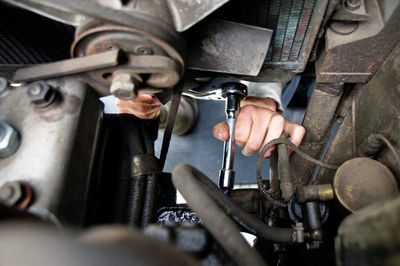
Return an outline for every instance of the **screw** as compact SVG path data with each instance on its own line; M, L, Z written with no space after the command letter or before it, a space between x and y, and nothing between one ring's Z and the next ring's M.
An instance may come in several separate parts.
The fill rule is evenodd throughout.
M0 158L5 158L10 156L15 153L18 148L20 144L20 140L18 132L12 127L6 123L0 121Z
M136 49L136 53L140 55L149 55L153 54L153 50L151 48L145 47L139 47Z
M28 95L33 104L38 108L43 108L48 106L54 102L56 96L56 92L50 85L43 81L40 81L33 83L29 86L28 91Z
M129 100L135 98L136 96L135 88L137 84L136 79L133 78L131 74L127 73L118 73L114 75L110 89L111 94L120 99L127 100Z

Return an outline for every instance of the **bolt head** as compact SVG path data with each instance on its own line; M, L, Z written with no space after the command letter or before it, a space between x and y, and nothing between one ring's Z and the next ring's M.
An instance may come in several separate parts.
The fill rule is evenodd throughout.
M128 100L132 99L136 97L136 94L135 90L136 84L135 80L130 73L118 73L114 75L110 89L110 92L119 99Z
M38 108L43 108L48 106L54 102L56 94L56 92L50 85L43 81L39 81L31 84L28 88L28 95L32 103Z
M5 158L10 156L14 154L18 148L20 144L20 138L18 132L12 127L6 123L0 121L0 158Z
M17 182L13 181L15 182L6 182L0 189L0 202L8 206L12 206L14 205L21 199L22 195L22 189L21 185Z

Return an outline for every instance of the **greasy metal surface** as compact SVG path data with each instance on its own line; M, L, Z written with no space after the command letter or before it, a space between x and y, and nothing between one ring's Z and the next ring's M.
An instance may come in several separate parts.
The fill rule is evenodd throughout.
M297 199L299 203L310 201L326 201L334 199L334 193L332 185L328 184L324 184L322 185L311 185L307 186L299 187L297 194Z
M364 21L369 20L370 16L367 12L365 6L365 1L369 1L367 0L359 0L358 3L358 7L354 9L351 9L346 7L346 3L342 2L342 4L338 6L333 15L332 14L332 19L336 20L351 21Z
M262 66L272 35L272 31L267 29L242 24L219 20L211 20L196 26L193 33L188 36L188 68L192 69L234 74L256 76L259 72Z
M398 195L397 183L393 175L385 165L375 160L368 158L354 158L344 163L337 171L335 175L333 184L336 196L340 203L350 211L354 212L375 202L392 198Z
M14 88L4 97L0 98L0 120L5 121L16 128L21 134L21 145L17 152L10 157L0 160L0 186L8 181L23 180L31 185L35 193L35 201L28 210L45 217L51 217L58 216L61 220L79 224L82 220L85 207L85 200L87 196L88 176L91 170L91 162L96 141L98 122L101 115L102 106L87 90L86 86L77 80L69 78L49 81L52 86L57 89L60 95L59 102L43 109L37 109L30 102L24 86Z
M399 254L400 232L399 228L400 214L400 196L392 200L384 202L380 202L360 210L353 214L348 216L340 225L336 239L335 248L337 265L346 266L386 266L399 265L400 261Z
M400 2L390 1L365 0L367 12L370 14L370 20L359 22L357 28L352 34L344 35L339 34L328 28L326 32L325 45L322 52L317 61L316 66L317 82L367 82L378 69L382 63L391 51L400 40L400 32L398 29L400 22Z
M179 33L186 30L201 20L224 4L230 0L209 0L203 1L189 0L167 0L167 3L172 16L174 22L175 28Z
M100 95L108 95L111 82L116 71L125 73L149 75L144 80L140 87L166 88L170 88L177 84L183 73L184 64L182 55L184 51L182 50L177 51L167 42L149 33L145 33L140 31L135 28L131 28L113 25L99 25L96 23L93 25L88 25L78 30L77 36L71 50L72 56L81 56L95 54L110 50L121 49L125 54L125 62L115 67L92 72L81 76L82 78L98 91Z
M318 158L329 137L330 132L329 130L342 94L343 84L338 83L330 84L326 84L316 83L308 105L302 125L306 128L306 134L299 148L311 157ZM305 160L296 154L293 154L290 159L290 163L292 171L292 181L295 186L301 184L303 185L308 183L311 179L314 166L311 162Z
M107 51L97 54L89 55L84 57L69 59L47 64L42 64L34 66L18 69L15 73L11 79L14 82L27 82L42 79L47 79L82 73L85 72L116 66L118 63L119 49L115 50Z
M399 87L400 79L400 44L398 44L381 68L371 80L366 85L358 85L355 89L355 94L354 99L355 105L354 130L352 127L352 113L349 105L340 112L343 113L343 121L325 156L325 161L334 164L339 165L352 158L353 154L352 149L352 135L355 129L356 143L357 148L369 135L379 133L386 137L394 146L398 153L400 152L399 146L400 132L400 91ZM400 182L400 166L397 165L389 150L383 149L376 157L376 159L386 165L395 176L399 184ZM334 172L329 170L322 169L317 177L317 183L332 183Z

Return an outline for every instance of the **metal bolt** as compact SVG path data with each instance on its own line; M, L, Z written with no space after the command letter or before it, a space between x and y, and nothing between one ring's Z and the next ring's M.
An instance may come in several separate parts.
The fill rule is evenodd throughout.
M136 49L136 53L140 55L149 55L153 54L153 50L151 48L145 47L139 47Z
M0 189L0 202L8 206L12 206L16 204L22 197L22 189L21 185L18 182L14 181L12 182L8 182L3 185Z
M357 9L361 6L361 4L360 0L346 0L345 5L346 8L353 11Z
M118 73L114 75L110 89L111 94L120 99L127 100L128 100L132 99L136 97L136 93L135 89L137 84L136 83L136 79L133 78L131 74L127 73Z
M50 85L43 81L37 81L39 82L32 83L28 88L28 95L30 99L35 105L38 108L43 108L48 106L54 102L56 95L56 90L53 89Z
M6 123L0 121L0 158L5 158L10 156L15 153L18 148L20 144L20 140L18 132L12 127Z

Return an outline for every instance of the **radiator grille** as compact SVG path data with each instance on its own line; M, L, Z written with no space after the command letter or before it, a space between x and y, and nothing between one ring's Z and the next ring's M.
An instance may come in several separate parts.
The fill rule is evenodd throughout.
M306 61L308 57L301 58L301 51L304 45L313 45L313 39L311 43L304 43L307 32L311 29L310 21L315 12L315 7L318 0L256 0L250 1L232 0L219 11L218 16L228 20L266 28L273 29L274 31L273 37L265 60L265 64L276 64L287 69L297 69L300 61Z
M74 28L33 13L20 9L12 7L6 4L0 4L0 67L14 65L16 66L30 64L46 63L64 59L69 57L69 48L73 38Z

